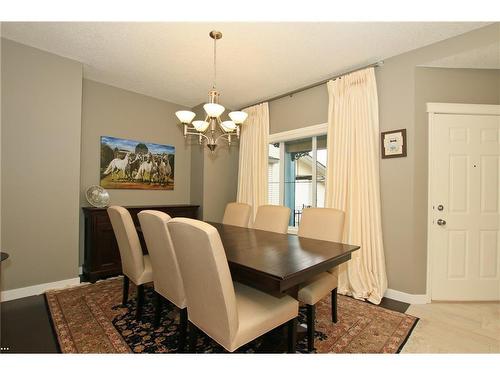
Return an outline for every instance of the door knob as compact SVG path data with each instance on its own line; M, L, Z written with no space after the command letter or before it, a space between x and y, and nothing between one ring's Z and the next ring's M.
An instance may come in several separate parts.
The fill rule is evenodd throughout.
M437 222L438 225L442 226L446 225L446 221L442 219L438 219Z

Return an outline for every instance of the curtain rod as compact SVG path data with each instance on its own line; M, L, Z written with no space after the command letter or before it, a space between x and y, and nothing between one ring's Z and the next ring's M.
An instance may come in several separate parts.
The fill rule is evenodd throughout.
M383 65L384 61L380 61L358 68L342 73L322 81L314 83L304 87L299 88L289 92L257 102L249 105L245 106L245 108L264 103L264 102L268 102L276 100L283 98L287 96L291 96L302 91L304 91L324 84L331 80L334 80L346 75L362 70L372 67L378 67Z

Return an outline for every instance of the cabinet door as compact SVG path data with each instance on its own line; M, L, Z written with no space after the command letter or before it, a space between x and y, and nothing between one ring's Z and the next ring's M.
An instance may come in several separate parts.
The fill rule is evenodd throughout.
M117 242L111 224L107 215L99 215L94 218L93 241L93 248L94 248L92 260L92 270L100 272L105 271L117 272L117 273L121 272L121 261Z

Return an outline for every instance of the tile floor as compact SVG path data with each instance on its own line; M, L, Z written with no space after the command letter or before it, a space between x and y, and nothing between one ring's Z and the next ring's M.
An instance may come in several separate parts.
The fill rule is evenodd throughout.
M496 302L434 302L426 305L411 305L406 313L421 318L401 353L500 353L500 303Z

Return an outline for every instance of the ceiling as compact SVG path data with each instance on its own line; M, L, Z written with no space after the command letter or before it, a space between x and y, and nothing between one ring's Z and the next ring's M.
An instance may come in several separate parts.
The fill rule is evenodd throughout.
M484 69L500 69L500 43L491 43L493 44L486 45L479 48L472 49L461 53L449 56L436 60L427 63L421 66L431 67L450 68L461 68Z
M487 23L446 22L408 23L381 22L377 23L336 22L324 23L148 23L76 22L8 23L3 22L1 36L82 62L84 66L84 77L140 93L191 107L206 101L213 77L213 44L207 33L213 29L222 30L223 38L217 43L217 86L221 93L221 104L234 109L328 78L333 75L372 63L485 26Z

